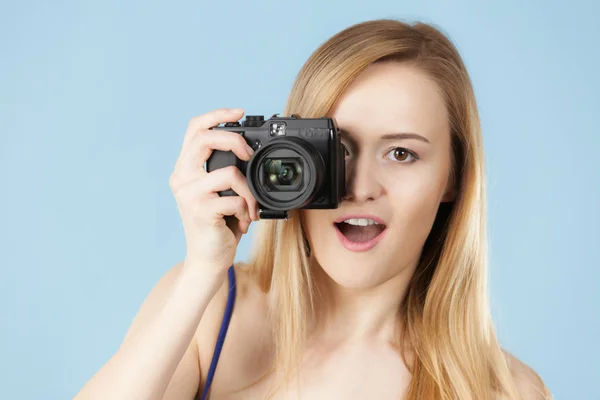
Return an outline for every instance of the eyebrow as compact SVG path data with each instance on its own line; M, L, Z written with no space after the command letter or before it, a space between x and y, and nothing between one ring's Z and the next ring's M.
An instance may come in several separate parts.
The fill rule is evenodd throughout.
M388 133L381 136L380 138L384 140L401 140L412 139L421 141L430 144L430 141L425 137L416 133L406 132L400 132L398 133ZM352 141L352 138L346 130L340 129L340 132L343 136Z
M426 143L430 144L429 140L423 136L420 135L415 133L408 133L401 132L403 133L390 133L382 135L381 139L388 140L413 139L422 141Z

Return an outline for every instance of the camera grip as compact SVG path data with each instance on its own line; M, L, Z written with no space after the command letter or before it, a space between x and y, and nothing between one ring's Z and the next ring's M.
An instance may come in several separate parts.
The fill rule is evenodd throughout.
M244 164L233 152L229 151L213 150L213 152L209 158L206 163L205 170L209 172L222 168L234 165L245 175ZM228 190L218 192L219 196L237 196L236 192L230 189L226 189Z

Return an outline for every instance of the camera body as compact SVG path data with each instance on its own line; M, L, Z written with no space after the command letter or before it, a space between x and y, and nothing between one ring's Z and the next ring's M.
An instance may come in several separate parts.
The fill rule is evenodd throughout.
M233 152L214 150L206 164L206 172L233 165L237 167L247 179L250 190L259 204L259 215L261 219L287 219L289 211L295 209L336 209L346 193L344 149L341 143L339 129L334 118L301 118L295 114L290 117L280 117L274 115L266 121L262 115L248 115L243 122L229 122L210 129L231 131L240 134L255 151L249 161L240 160ZM231 189L219 192L219 196L237 196Z

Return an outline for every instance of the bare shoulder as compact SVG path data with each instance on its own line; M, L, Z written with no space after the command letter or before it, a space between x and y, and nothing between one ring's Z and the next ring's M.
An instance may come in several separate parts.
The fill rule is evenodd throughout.
M256 378L255 374L260 373L263 365L267 368L269 357L269 350L272 343L270 337L270 328L268 320L268 294L262 291L254 279L248 272L248 265L237 262L234 266L236 285L236 294L233 311L225 340L219 360L219 373L215 375L213 383L213 390L218 392L221 385L231 388L232 385L240 385L251 384ZM205 311L196 335L202 384L205 381L212 358L224 315L229 291L229 282L226 280Z
M529 366L507 351L503 350L507 362L518 390L521 396L522 400L552 400L553 398L549 390L539 375Z

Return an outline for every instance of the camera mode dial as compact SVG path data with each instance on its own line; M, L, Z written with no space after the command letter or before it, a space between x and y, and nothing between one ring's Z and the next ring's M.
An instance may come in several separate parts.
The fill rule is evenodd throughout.
M264 116L260 115L248 115L244 121L242 125L242 126L249 127L261 127L264 121Z

